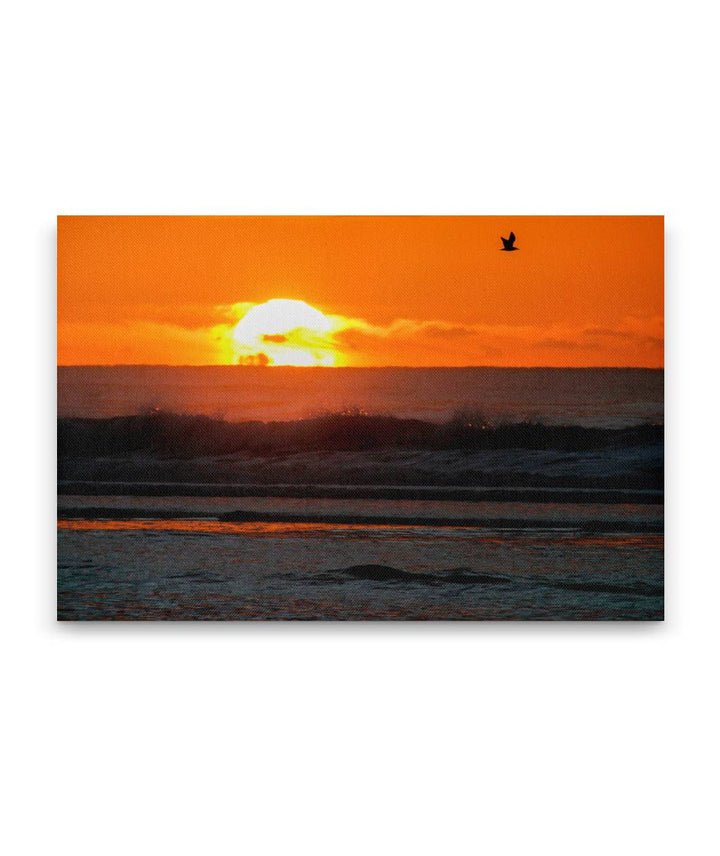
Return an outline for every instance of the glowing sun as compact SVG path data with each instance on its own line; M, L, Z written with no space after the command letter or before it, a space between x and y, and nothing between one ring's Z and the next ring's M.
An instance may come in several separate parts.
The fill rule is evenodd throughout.
M331 336L337 326L333 319L301 300L283 299L272 299L250 309L231 331L238 363L259 365L330 366L335 365L337 353Z

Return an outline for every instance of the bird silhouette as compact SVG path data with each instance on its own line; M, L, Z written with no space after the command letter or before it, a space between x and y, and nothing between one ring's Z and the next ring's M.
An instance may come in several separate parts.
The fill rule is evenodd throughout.
M513 245L516 239L514 232L511 232L508 239L501 237L502 242L503 246L501 251L516 251L518 248Z

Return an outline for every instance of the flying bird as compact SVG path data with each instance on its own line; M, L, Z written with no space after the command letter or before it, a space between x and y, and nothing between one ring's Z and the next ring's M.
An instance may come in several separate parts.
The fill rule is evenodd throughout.
M503 245L502 251L516 251L518 248L513 245L516 239L514 232L511 232L508 239L501 237Z

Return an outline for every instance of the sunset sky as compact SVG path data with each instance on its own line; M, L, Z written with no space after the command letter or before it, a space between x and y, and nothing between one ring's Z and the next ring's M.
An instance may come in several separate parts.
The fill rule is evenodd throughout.
M663 366L663 218L655 217L105 217L58 217L58 364L220 364L225 363L360 366ZM501 252L501 237L515 231L517 252Z

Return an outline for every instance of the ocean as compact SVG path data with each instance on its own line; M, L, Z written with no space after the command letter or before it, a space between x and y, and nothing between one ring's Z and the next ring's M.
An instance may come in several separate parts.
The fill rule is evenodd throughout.
M212 367L61 367L58 371L58 619L67 620L658 620L663 618L663 372L631 369L307 369ZM249 428L226 423L256 420Z
M628 369L379 368L320 368L221 366L181 367L147 366L71 366L58 368L58 416L110 417L158 410L205 415L231 420L297 420L332 412L355 411L442 422L456 412L480 413L489 420L515 422L533 418L549 424L567 424L617 428L645 421L663 422L663 370Z

